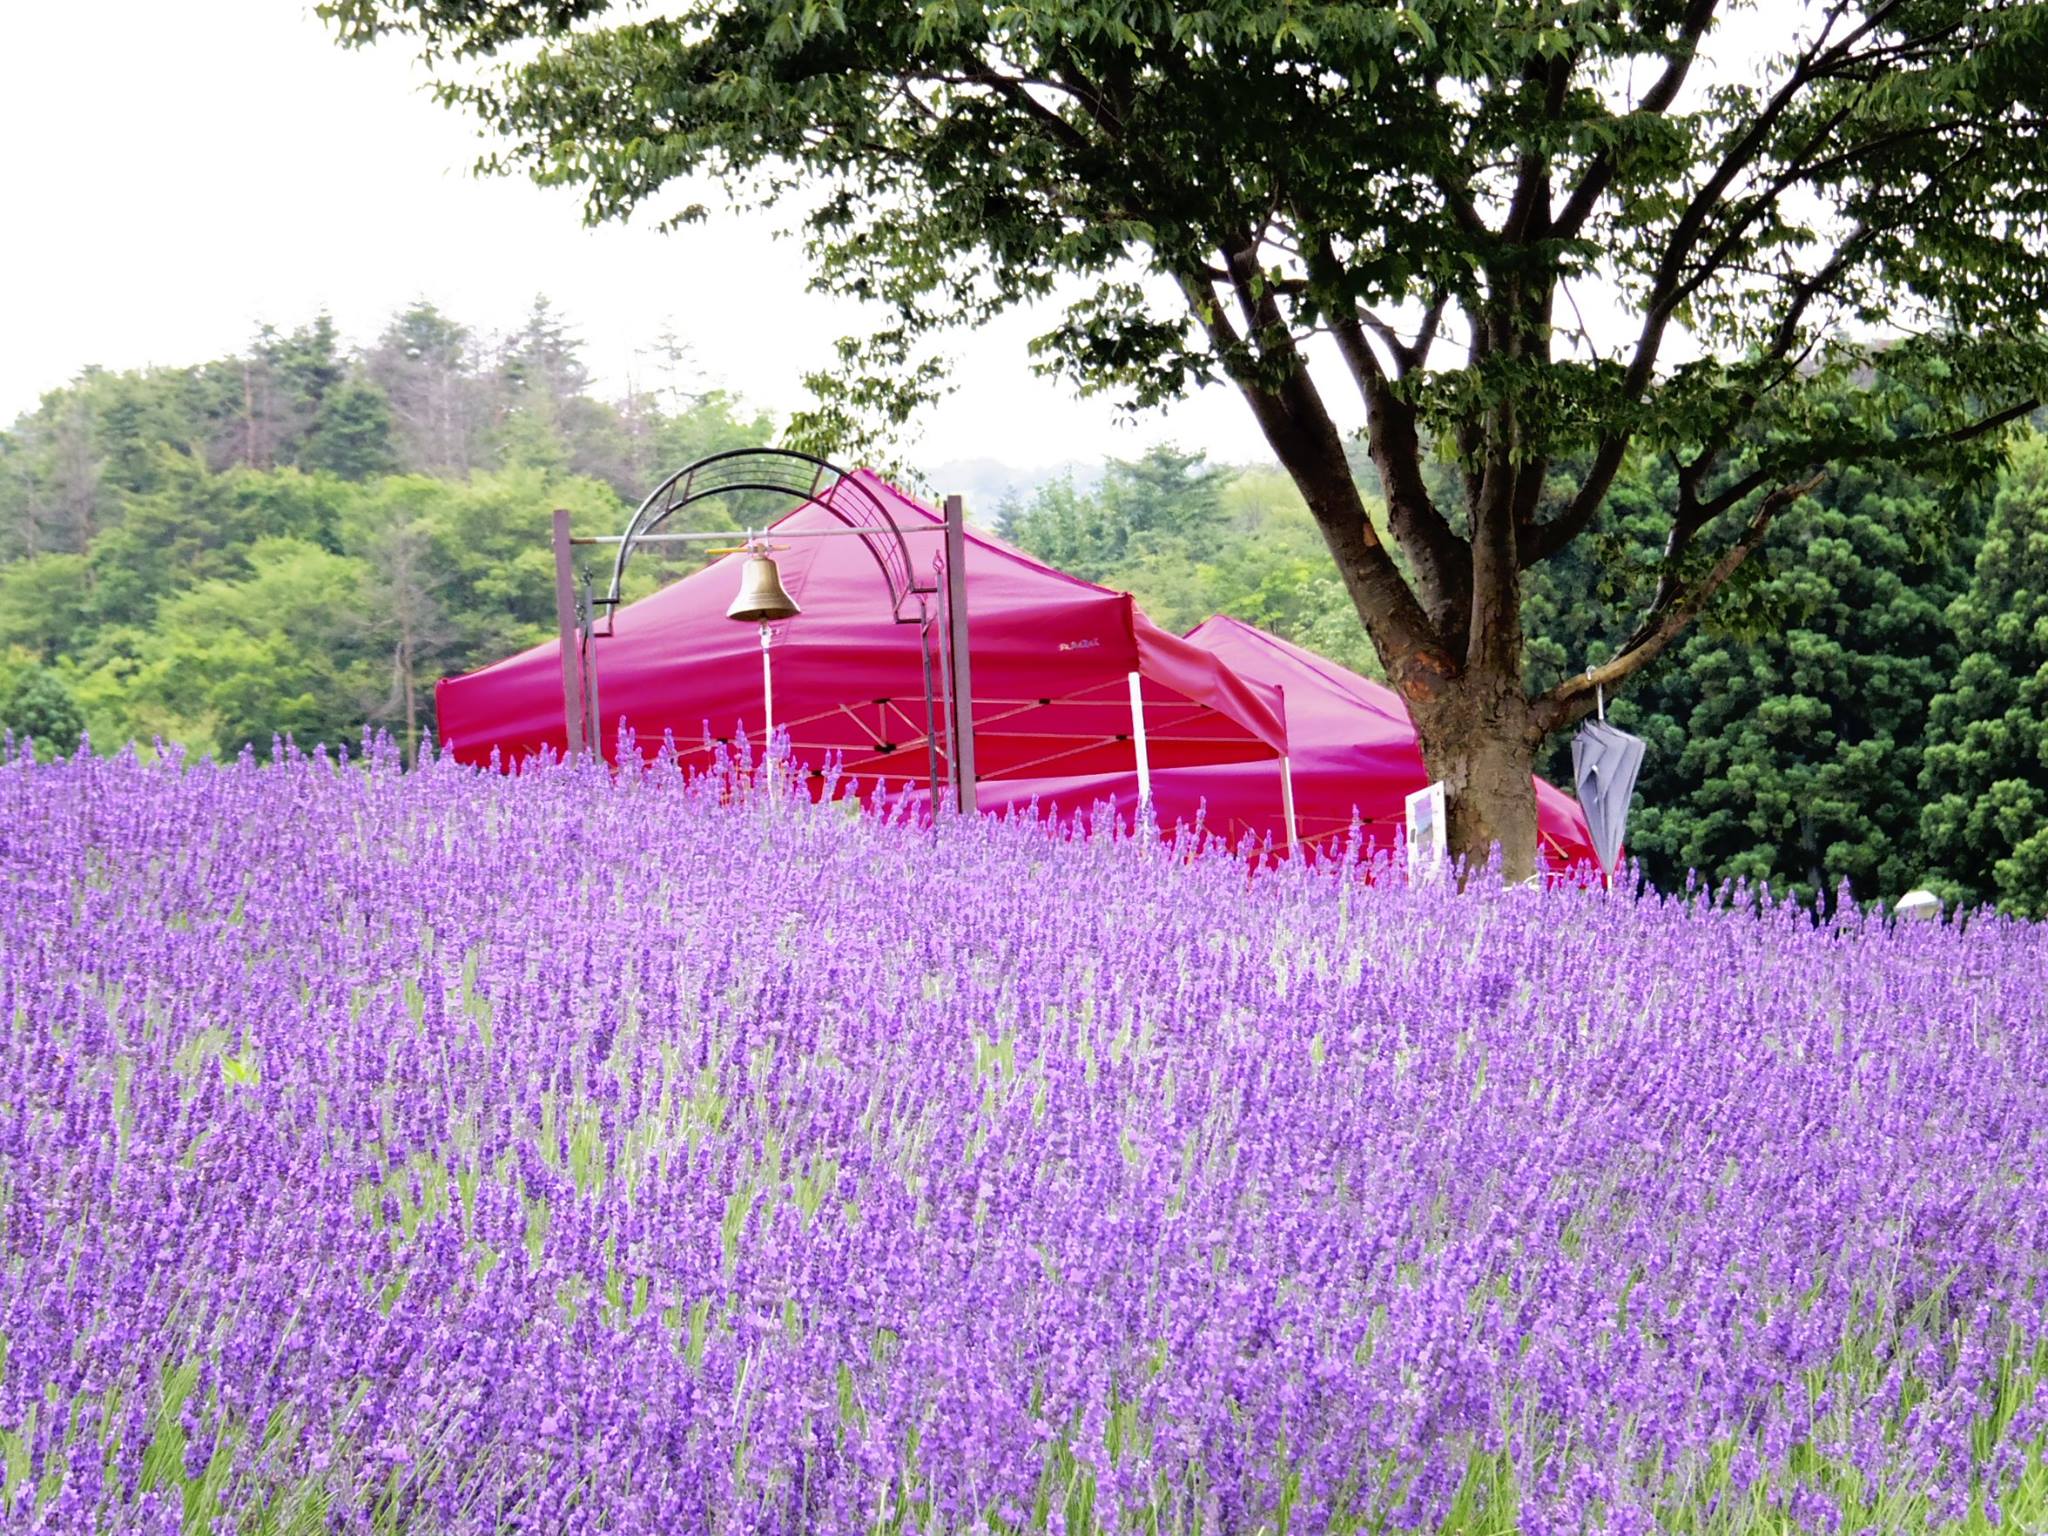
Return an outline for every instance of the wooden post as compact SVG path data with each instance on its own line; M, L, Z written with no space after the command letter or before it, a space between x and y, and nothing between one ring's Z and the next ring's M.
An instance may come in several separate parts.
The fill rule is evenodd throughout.
M977 810L975 749L973 723L964 511L962 497L951 494L944 502L944 540L948 627L946 655L950 679L951 732L954 745L958 808L964 814Z
M572 548L570 542L570 511L557 508L553 514L553 540L555 559L555 593L562 669L566 750L568 757L579 757L585 749L583 700L579 672L580 651L575 609Z

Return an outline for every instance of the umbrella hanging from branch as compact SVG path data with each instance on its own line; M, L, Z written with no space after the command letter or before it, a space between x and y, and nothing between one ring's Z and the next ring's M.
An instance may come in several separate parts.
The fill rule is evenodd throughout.
M1594 849L1603 872L1611 879L1622 843L1633 789L1646 748L1644 740L1605 723L1603 698L1599 720L1585 723L1572 742L1574 778Z

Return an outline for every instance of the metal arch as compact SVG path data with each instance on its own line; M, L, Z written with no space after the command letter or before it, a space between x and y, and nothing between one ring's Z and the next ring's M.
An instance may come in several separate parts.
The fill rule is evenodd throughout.
M622 596L623 571L636 543L696 500L739 491L762 491L796 496L801 504L817 504L861 535L861 542L876 560L889 591L893 619L899 623L922 623L921 604L906 614L905 607L912 597L934 593L938 588L918 582L904 536L874 493L860 480L824 459L790 449L744 448L712 454L669 476L652 491L635 512L621 537L606 595L595 601L606 608L601 634L609 637Z

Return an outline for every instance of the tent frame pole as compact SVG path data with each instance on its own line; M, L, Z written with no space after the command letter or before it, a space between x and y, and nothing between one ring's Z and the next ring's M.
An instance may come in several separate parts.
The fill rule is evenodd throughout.
M1134 670L1128 673L1128 679L1136 771L1139 789L1139 819L1141 826L1150 822L1152 799L1148 746L1145 723L1140 671Z
M1281 775L1282 805L1288 855L1293 855L1298 843L1294 792L1291 773L1291 761L1289 755L1283 753L1279 759Z
M589 748L601 761L604 757L602 716L599 698L599 677L593 652L596 618L589 581L586 575L581 612L579 666L586 712L584 723L584 738Z
M924 599L921 595L918 600L920 649L925 715L925 738L928 762L928 806L935 828L942 804L934 693L934 675L932 661L933 621Z
M574 589L572 541L570 530L571 512L559 507L552 514L555 569L555 598L562 672L566 755L579 757L585 748L580 661L581 656Z
M941 781L935 772L932 810L935 817L941 808L937 795L937 784L943 782L946 793L944 809L951 813L958 806L958 759L953 727L952 666L946 647L950 626L946 616L944 563L942 555L935 558L933 568L935 586L940 594L940 604L936 623L940 656L938 671L940 751L946 769ZM929 702L927 716L927 735L932 729Z

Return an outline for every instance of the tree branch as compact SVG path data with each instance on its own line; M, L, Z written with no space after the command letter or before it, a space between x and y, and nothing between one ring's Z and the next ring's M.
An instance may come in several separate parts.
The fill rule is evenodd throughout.
M1432 297L1413 343L1404 342L1394 328L1375 313L1361 308L1355 311L1356 318L1382 340L1395 360L1397 379L1405 379L1424 365L1446 302L1446 295L1440 290ZM1326 256L1334 262L1334 255L1328 252L1326 239Z
M1449 297L1447 291L1440 288L1433 294L1417 332L1416 341L1411 349L1416 369L1425 366L1431 349L1435 341Z
M1280 460L1300 486L1358 610L1397 687L1426 696L1440 690L1455 669L1419 600L1379 539L1351 477L1340 434L1329 417L1283 324L1259 350L1259 362L1278 365L1285 373L1277 386L1247 364L1252 352L1196 269L1175 274L1185 297ZM1243 266L1243 244L1234 239L1223 255L1235 271ZM1238 301L1256 314L1260 301L1239 290ZM1233 286L1250 281L1246 273Z
M1470 591L1470 554L1435 505L1421 473L1421 449L1412 406L1398 397L1361 329L1356 312L1332 317L1332 333L1367 406L1367 447L1385 492L1391 532L1416 567L1422 604L1448 648L1461 649Z
M1485 240L1491 237L1492 232L1486 225L1468 191L1447 175L1439 173L1433 178L1460 231L1474 240Z
M1677 581L1676 564L1694 539L1706 527L1768 483L1784 474L1784 461L1753 470L1703 501L1696 495L1700 483L1711 468L1712 456L1704 454L1690 463L1679 467L1680 504L1665 546L1663 569L1648 612L1659 613L1673 600ZM1917 450L1938 445L1956 446L1992 432L2032 413L2040 402L2030 399L1945 433L1920 435L1869 445L1862 451L1837 451L1828 456L1832 467L1911 456ZM1816 444L1809 444L1801 454L1792 456L1810 461L1820 456Z
M1545 730L1557 730L1583 717L1594 687L1611 687L1650 663L1690 622L1758 545L1781 510L1816 487L1829 471L1821 468L1798 482L1782 483L1767 495L1743 532L1699 583L1679 598L1672 572L1667 568L1644 619L1610 663L1565 680L1536 701L1537 715ZM1693 476L1681 469L1681 506L1667 547L1667 562L1676 559L1700 530L1785 471L1782 459L1777 466L1755 469L1704 501L1691 502ZM1834 465L1909 458L1924 447L1961 445L2025 418L2041 406L2037 398L2029 398L1975 421L1942 433L1922 434L1831 456Z
M1633 110L1638 113L1660 115L1667 111L1679 92L1696 57L1698 45L1714 18L1719 0L1693 0L1680 23L1678 46L1668 61L1665 70ZM1552 225L1552 233L1559 239L1574 239L1611 183L1615 168L1613 154L1604 148L1593 157Z
M1069 150L1087 150L1095 147L1080 129L1031 93L1030 82L992 72L978 72L961 77L961 83L979 84L994 89L1013 105L1047 130ZM1046 82L1078 102L1083 100L1080 94L1062 82Z
M1937 446L1959 446L2030 415L2040 405L2037 399L2029 398L1990 415L1945 432L1919 434L1832 451L1823 455L1831 466L1910 459L1917 451ZM1753 469L1699 505L1699 524L1701 528L1735 506L1771 480L1784 475L1786 462L1814 462L1823 457L1822 445L1809 442L1796 454L1782 455L1773 464Z
M1749 211L1720 239L1714 257L1688 280L1683 276L1714 209L1739 174L1763 151L1773 127L1808 84L1835 71L1854 44L1871 33L1903 0L1884 0L1847 36L1831 45L1827 37L1845 7L1836 4L1823 28L1757 118L1724 155L1707 182L1696 192L1677 222L1653 280L1642 327L1620 391L1632 403L1650 383L1668 321L1684 298L1709 275L1741 230L1807 169L1803 169L1848 110L1838 111L1764 193L1752 201ZM1564 511L1546 523L1534 526L1519 559L1522 569L1554 556L1575 541L1597 514L1624 459L1634 430L1625 427L1605 434L1596 447L1594 461L1584 482ZM1800 298L1796 309L1802 311L1814 295Z
M1550 161L1546 153L1530 148L1519 157L1516 184L1502 227L1502 239L1522 246L1549 234L1551 215ZM1563 105L1573 65L1571 57L1560 55L1551 59L1541 73L1531 71L1527 82L1542 89L1544 116L1555 121Z
M1653 662L1692 621L1763 540L1776 516L1787 506L1815 489L1826 476L1823 470L1795 483L1783 484L1766 496L1741 536L1684 597L1670 603L1661 614L1649 614L1612 660L1568 678L1535 700L1532 711L1539 728L1548 733L1573 724L1591 710L1597 691L1613 688Z

